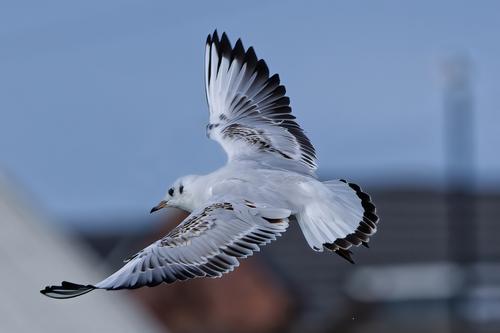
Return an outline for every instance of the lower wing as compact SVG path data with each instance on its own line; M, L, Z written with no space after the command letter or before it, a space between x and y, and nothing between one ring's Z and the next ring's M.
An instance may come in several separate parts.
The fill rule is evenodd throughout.
M243 200L222 200L208 204L202 209L193 212L180 224L164 237L144 249L128 259L122 268L104 280L94 285L82 285L64 281L60 286L48 286L40 292L51 298L70 298L82 295L96 289L105 289L109 290L138 288L144 286L154 286L163 282L170 283L179 280L183 280L199 277L219 277L223 274L231 271L239 265L239 259L247 257L258 251L260 246L264 246L274 240L284 232L288 226L288 218L291 212L287 209L275 208L242 199Z

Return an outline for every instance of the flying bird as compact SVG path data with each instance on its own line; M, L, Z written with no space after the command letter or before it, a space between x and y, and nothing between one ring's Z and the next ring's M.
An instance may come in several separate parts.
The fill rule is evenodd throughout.
M292 113L289 99L278 75L271 75L265 61L257 57L253 47L245 48L239 38L233 47L225 33L220 37L216 31L206 39L205 56L205 88L209 112L209 122L206 128L207 136L220 144L227 154L227 165L209 174L184 176L175 181L159 204L152 208L151 213L167 207L177 207L191 214L165 236L129 258L123 267L105 279L95 284L83 285L64 281L60 286L48 286L40 293L53 298L70 298L82 295L96 289L116 290L137 288L199 277L218 277L235 269L239 264L239 259L250 256L285 232L290 223L298 223L309 246L315 251L332 251L352 263L350 247L368 244L371 236L376 232L378 220L375 207L370 198L359 186L342 179L321 182L316 176L317 162L315 149Z

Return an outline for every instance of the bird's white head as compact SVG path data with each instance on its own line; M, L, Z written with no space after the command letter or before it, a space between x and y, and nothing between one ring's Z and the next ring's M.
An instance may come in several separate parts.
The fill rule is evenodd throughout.
M195 195L199 193L198 189L195 190L195 185L197 181L200 177L195 175L187 175L189 176L184 176L176 180L171 187L169 187L165 196L160 202L160 203L151 209L151 214L152 213L166 207L174 207L182 209L190 212L194 209L196 200Z

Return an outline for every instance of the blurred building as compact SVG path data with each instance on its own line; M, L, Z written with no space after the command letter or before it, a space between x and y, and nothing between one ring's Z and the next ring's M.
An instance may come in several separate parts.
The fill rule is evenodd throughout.
M495 332L500 323L500 245L496 240L500 235L498 220L500 212L500 194L479 194L471 197L477 206L476 230L470 230L471 239L477 237L478 261L471 264L475 275L475 285L463 291L466 273L465 268L450 262L449 229L447 218L447 193L400 188L372 191L381 219L379 231L370 244L370 249L360 248L354 250L355 265L350 265L335 256L312 253L305 244L298 228L292 228L280 242L265 252L275 266L296 285L301 292L304 307L302 327L314 328L315 332L390 332L450 332L452 323L456 322L472 324L475 330L468 330L468 325L462 325L463 332ZM450 312L450 300L462 291L466 295L458 314ZM459 247L463 244L454 244Z
M36 205L25 196L17 192L18 188L10 184L5 174L0 171L0 218L2 229L0 233L0 254L2 258L2 267L0 277L1 292L0 305L0 332L136 332L168 332L166 328L159 325L156 319L128 295L119 292L111 298L103 292L97 292L91 297L72 299L62 301L46 298L38 291L48 284L58 283L63 279L84 282L97 280L105 274L95 256L83 243L64 235L59 230L51 230L50 224L44 221L36 209Z
M370 244L370 249L358 248L354 250L355 266L330 253L315 253L307 245L298 227L294 225L276 242L264 248L261 253L246 261L234 272L220 279L197 280L143 289L131 292L145 307L175 332L366 332L456 332L452 323L468 323L474 327L474 332L495 332L500 323L500 243L495 240L500 236L500 227L497 222L500 215L500 193L477 194L472 197L478 209L476 228L470 235L477 234L478 260L470 268L475 272L476 284L464 290L466 273L462 267L450 261L449 228L447 221L447 193L407 188L372 191L381 219L379 232ZM109 264L116 269L121 263L121 259L163 235L173 225L165 225L161 228L147 231L143 234L86 234L81 236L84 241L94 247ZM450 300L465 291L466 298L460 305L458 314L450 310ZM469 332L469 326L464 324L462 332Z

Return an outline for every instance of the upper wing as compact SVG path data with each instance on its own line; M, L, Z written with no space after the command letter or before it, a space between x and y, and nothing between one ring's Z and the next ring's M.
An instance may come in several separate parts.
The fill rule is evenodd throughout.
M286 209L271 208L244 200L240 202L222 202L213 203L198 211L192 213L179 225L164 237L141 251L129 259L126 265L109 277L94 286L96 288L110 289L137 288L143 286L153 286L163 282L171 283L177 280L183 280L196 277L218 277L225 273L229 272L239 265L238 258L244 258L251 255L262 246L276 239L288 226L288 218L290 211Z
M289 99L285 94L285 87L280 84L279 76L275 74L269 78L269 69L263 59L258 60L252 46L246 52L239 38L233 49L225 33L220 39L215 31L213 35L209 35L206 42L205 65L205 73L206 93L209 107L210 119L207 128L207 135L221 144L228 156L229 160L238 159L265 159L269 162L282 160L295 161L303 166L310 172L316 170L316 157L315 150L310 141L296 122L289 105Z

